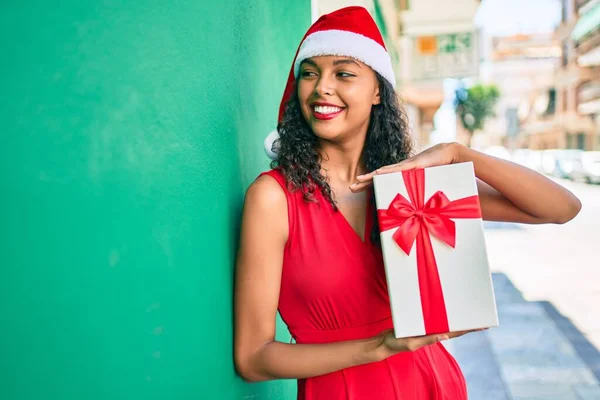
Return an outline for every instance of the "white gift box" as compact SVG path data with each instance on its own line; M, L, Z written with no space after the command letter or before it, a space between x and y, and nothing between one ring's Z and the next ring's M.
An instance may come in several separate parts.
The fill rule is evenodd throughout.
M498 319L486 247L473 162L467 162L402 172L376 175L373 180L380 230L380 234L395 334L397 338L498 326Z

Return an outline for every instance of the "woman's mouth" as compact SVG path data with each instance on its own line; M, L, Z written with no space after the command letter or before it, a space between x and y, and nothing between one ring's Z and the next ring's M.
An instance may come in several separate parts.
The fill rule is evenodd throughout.
M344 111L343 107L332 106L326 105L315 105L317 104L311 106L312 111L315 118L321 120L330 120L338 116Z

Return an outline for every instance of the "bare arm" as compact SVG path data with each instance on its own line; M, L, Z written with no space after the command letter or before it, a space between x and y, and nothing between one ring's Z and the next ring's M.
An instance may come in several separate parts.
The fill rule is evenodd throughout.
M515 163L481 153L461 145L456 145L458 162L472 161L478 181L478 188L483 216L487 220L515 222L535 224L548 223L561 224L567 222L576 216L581 208L581 203L575 195L565 188L537 172Z
M246 381L259 381L282 378L307 378L321 375L358 365L383 359L401 351L415 350L444 338L436 335L396 340L389 330L369 339L323 344L290 344L275 341L275 327L282 271L283 254L288 232L287 205L285 194L272 177L264 176L251 185L246 195L242 221L240 245L237 262L235 296L235 319L234 358L237 371ZM451 333L449 337L458 336L462 333Z
M364 190L372 184L372 177L377 174L391 173L416 168L424 168L455 163L471 161L474 166L483 217L484 220L502 221L534 224L551 223L562 224L574 218L581 210L581 203L577 197L567 189L538 173L520 165L476 151L457 143L443 143L434 146L410 158L396 164L389 165L367 174L358 177L355 183L349 187L354 192Z
M238 373L247 381L258 381L281 378L302 378L316 376L374 360L370 351L376 347L373 340L355 341L314 345L288 344L275 341L275 325L281 279L284 248L288 233L287 202L283 191L272 177L262 176L247 191L243 213L240 244L237 262L235 296L235 362Z

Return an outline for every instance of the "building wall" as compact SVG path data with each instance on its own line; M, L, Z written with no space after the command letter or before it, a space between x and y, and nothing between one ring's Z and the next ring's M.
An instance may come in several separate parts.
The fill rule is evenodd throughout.
M572 89L575 99L577 113L589 121L589 132L586 136L586 148L596 150L600 150L600 23L596 20L595 28L593 28L572 44L575 46L574 53L577 63L585 72L582 77L580 85ZM579 7L577 12L581 20L583 21L600 13L600 0L592 0L585 3L583 7Z
M523 102L531 102L531 114L535 113L533 104L536 97L554 87L554 77L560 56L560 44L554 39L552 34L538 34L534 35L520 35L498 38L489 37L481 68L481 79L483 83L497 85L501 95L496 105L495 110L496 115L487 119L484 130L473 137L474 146L482 148L493 145L503 145L514 148L518 141L507 138L507 110L520 108Z
M400 21L402 29L401 48L401 79L405 85L416 84L424 88L436 88L441 89L442 83L438 78L428 82L413 82L413 76L419 71L413 71L414 54L411 50L412 46L411 38L421 36L431 36L476 30L473 21L479 2L475 0L460 0L449 2L442 2L434 0L409 1L408 8L400 12Z
M420 34L434 35L457 31L468 30L473 28L473 18L480 2L476 0L458 0L450 2L442 2L435 0L415 0L409 2L409 8L401 13L401 17L403 29L403 33L407 35Z
M233 319L232 313L233 271L244 191L260 171L269 169L262 143L265 133L274 127L283 86L297 44L310 22L310 1L287 1L285 8L277 0L200 2L191 0L81 2L4 2L0 7L0 39L3 52L2 74L0 170L2 174L0 312L2 349L0 399L290 399L295 398L295 381L278 381L249 385L235 375L232 353ZM281 323L277 338L289 340Z
M410 114L418 116L414 124L414 133L417 149L422 150L432 144L430 136L434 130L434 123L433 116L444 100L444 78L460 78L462 74L447 73L452 69L445 68L451 65L444 61L445 54L438 49L438 60L431 63L427 60L420 60L417 50L416 38L476 31L473 21L479 2L475 0L461 0L449 2L442 2L434 0L401 1L399 14L401 29L399 43L399 91ZM439 76L432 75L428 78L428 72L423 72L433 65L433 70L439 70ZM472 63L474 75L477 74L479 59L475 56Z
M562 0L562 20L555 33L562 43L562 51L561 64L555 76L556 86L558 97L558 110L553 128L556 132L550 130L537 134L534 143L541 148L550 148L554 146L561 148L582 148L586 150L600 150L600 125L597 121L597 117L582 112L580 93L582 86L594 80L600 79L600 67L580 62L580 58L592 49L584 44L592 43L588 40L595 35L588 35L580 42L575 42L571 35L586 11L586 7L580 8L581 1L569 0ZM586 2L588 10L599 2L595 0Z

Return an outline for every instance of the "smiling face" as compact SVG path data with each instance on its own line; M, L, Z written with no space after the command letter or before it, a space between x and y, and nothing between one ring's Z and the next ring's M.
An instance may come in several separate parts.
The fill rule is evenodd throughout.
M373 70L365 64L351 58L335 56L320 56L306 59L301 63L297 83L297 92L302 114L316 136L326 140L338 141L360 134L366 134L371 113L372 106L380 103L378 80Z

